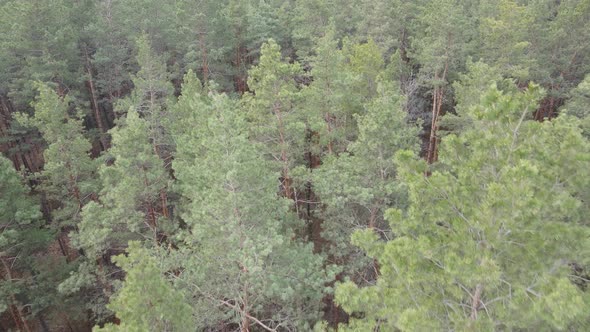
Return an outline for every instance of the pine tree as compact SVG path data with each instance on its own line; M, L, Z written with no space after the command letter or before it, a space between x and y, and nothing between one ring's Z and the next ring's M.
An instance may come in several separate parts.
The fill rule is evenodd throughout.
M376 95L377 89L377 79L383 70L385 65L381 51L375 42L371 39L364 43L352 43L348 38L343 41L343 52L347 58L349 70L359 76L356 80L355 85L355 90L360 95L363 102L368 102Z
M155 154L149 137L150 133L148 122L140 117L134 109L130 108L124 121L110 131L113 138L108 157L110 165L103 165L98 172L104 188L100 193L98 201L87 204L82 213L83 217L80 227L80 236L76 239L78 246L84 249L90 257L96 257L106 253L107 249L121 250L130 239L144 239L146 243L158 244L167 227L168 209L165 199L169 180L169 176L163 165L163 161Z
M183 285L192 295L193 315L198 318L197 327L202 328L237 323L242 331L261 328L308 329L318 317L323 291L323 283L331 277L323 272L321 257L313 255L310 246L298 242L292 233L297 221L289 210L289 201L277 195L277 177L271 163L262 157L260 145L248 140L248 125L239 110L238 104L224 95L211 94L209 102L203 102L203 95L194 92L199 90L198 81L188 78L183 88L183 94L176 107L192 108L192 115L185 120L193 130L183 135L173 163L179 190L183 197L180 216L189 228L179 236L179 250L175 252L180 272L176 285Z
M386 214L396 238L382 243L372 231L354 233L353 241L379 262L381 274L375 286L358 288L350 282L340 285L336 292L337 301L349 312L364 313L364 318L351 320L351 330L368 330L378 326L383 329L416 330L492 330L496 329L541 330L583 329L590 299L575 271L588 263L588 226L585 216L588 208L583 188L588 185L588 169L589 143L581 134L578 121L566 115L543 123L529 120L541 95L537 87L531 86L526 92L520 92L514 87L504 94L493 86L466 115L474 124L459 135L448 135L442 141L439 165L425 178L426 165L410 153L400 153L397 158L401 179L410 191L410 206L407 212L389 210Z
M304 0L296 2L292 10L291 28L292 42L297 52L297 55L304 58L311 54L318 39L323 37L331 24L334 23L336 38L341 39L352 32L358 24L361 17L362 10L360 10L357 1L343 0L317 1L319 0Z
M526 54L531 44L527 40L527 35L529 27L532 23L532 18L525 5L519 5L516 1L510 0L498 0L481 3L478 15L481 19L479 26L479 32L482 44L480 56L481 60L497 68L503 76L510 77L524 81L529 77L528 68L532 66L532 59Z
M339 48L333 26L327 31L325 36L319 39L314 50L314 55L307 59L312 69L308 74L313 80L309 85L304 87L302 91L302 107L310 130L318 136L319 151L312 151L317 155L338 153L345 150L348 143L356 137L357 133L356 123L353 114L359 113L359 109L355 107L359 102L350 100L359 97L353 92L356 88L355 84L359 79L358 75L350 70L346 62L347 58Z
M419 1L397 0L365 0L360 2L361 13L361 17L359 21L357 34L362 38L367 40L372 39L388 54L392 54L397 49L404 50L408 45L409 32L413 30L411 26L414 22Z
M8 311L12 318L16 327L21 330L30 330L27 321L25 305L33 305L34 310L39 310L36 294L30 287L34 282L34 276L28 275L34 263L33 255L44 249L51 237L49 232L41 228L40 222L41 218L40 205L28 196L28 191L19 175L14 169L11 162L0 155L0 207L0 258L2 265L0 284L0 313Z
M148 331L185 331L194 330L194 325L190 307L181 292L173 288L173 286L163 273L161 264L160 257L154 257L150 251L142 247L139 242L134 241L129 243L127 250L127 255L120 255L114 258L115 263L127 273L123 286L111 300L108 307L115 312L120 321L118 325L108 324L103 328L95 331L135 331L139 332Z
M61 98L47 84L36 84L39 94L34 103L35 112L33 118L21 114L17 119L21 124L36 128L48 144L44 154L45 163L43 171L39 175L42 182L41 187L51 205L55 204L52 213L52 226L65 234L76 229L81 220L81 210L90 201L99 188L95 180L97 165L90 157L91 144L86 137L80 114L76 115L70 115L70 97ZM64 242L64 238L60 236L60 240L64 256L76 256Z
M121 101L118 107L122 111L126 111L131 107L146 120L148 126L149 138L153 146L154 152L164 160L168 159L173 148L170 141L169 133L167 133L166 127L170 121L169 116L168 108L172 101L171 99L173 91L172 85L169 81L169 75L166 68L166 64L163 57L156 55L153 50L148 35L145 34L137 39L137 61L140 67L139 71L132 79L134 85L134 89L130 97Z
M169 220L169 209L167 199L167 190L169 183L169 175L164 166L163 162L154 152L149 137L150 132L148 123L140 117L134 109L130 108L125 119L110 131L112 138L112 146L105 157L106 164L100 167L98 174L103 187L99 194L98 199L89 203L84 207L78 233L72 236L73 243L85 252L85 259L81 261L77 271L60 285L60 291L67 294L81 290L87 295L86 306L91 309L95 320L100 323L112 318L112 313L104 306L115 289L113 276L117 270L109 264L110 256L123 252L130 240L141 241L147 247L158 247L174 229Z
M265 143L265 151L272 160L276 161L277 169L281 171L282 191L285 197L294 198L295 196L291 171L297 164L297 160L303 155L304 140L306 132L306 126L295 104L299 93L294 77L302 72L299 64L290 64L282 61L280 47L274 40L270 41L262 46L260 63L249 71L248 85L252 89L253 93L245 98L245 105L248 109L252 124L252 132L257 141Z
M366 106L364 115L356 117L359 124L359 139L348 145L347 152L326 158L322 166L313 173L314 188L324 206L322 229L322 236L329 241L329 254L344 265L345 274L354 276L355 280L370 280L375 272L372 268L367 271L367 266L372 266L371 261L364 258L362 253L350 245L349 239L352 232L359 229L371 229L385 238L391 238L391 233L382 217L384 211L391 207L404 207L406 202L405 191L402 184L394 180L397 174L393 158L394 154L400 150L418 151L418 128L409 124L403 108L403 99L400 95L398 85L383 81L379 83L378 96Z
M590 136L590 76L589 74L578 86L569 93L569 99L564 106L564 108L568 114L580 118L582 121L582 127L584 131L584 135L589 138Z
M475 30L474 21L468 14L469 10L469 3L458 3L453 0L441 0L437 1L427 1L421 4L419 8L415 26L411 36L412 49L408 56L420 65L420 83L426 85L431 91L431 117L424 119L430 122L430 130L428 147L426 158L430 164L437 160L438 142L437 133L439 126L439 119L443 112L443 105L448 87L449 79L455 71L460 70L464 60L469 53L473 39L472 35Z
M531 16L532 23L527 26L528 35L527 40L530 44L527 56L536 60L529 70L530 78L541 85L548 91L546 98L535 115L538 120L556 115L556 111L562 103L568 92L583 80L590 70L590 36L584 32L590 29L590 2L586 0L564 1L557 2L545 0L530 2L527 7L527 14Z
M5 87L9 88L9 94L18 111L27 111L29 102L34 99L36 91L35 81L53 82L62 96L71 88L80 86L83 66L78 56L77 43L79 38L77 22L70 18L80 4L64 0L32 1L23 2L10 0L3 2L0 9L5 17L0 24L3 31L8 31L12 33L0 35L0 62L2 66L0 77Z

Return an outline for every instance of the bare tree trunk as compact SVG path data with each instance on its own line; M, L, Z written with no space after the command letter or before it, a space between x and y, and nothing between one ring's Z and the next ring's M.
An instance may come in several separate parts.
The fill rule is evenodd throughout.
M160 194L161 201L162 205L162 213L164 217L169 218L168 204L167 201L167 194L165 190L162 190Z
M248 312L249 308L248 307L248 298L247 294L246 294L243 300L244 301L242 309L242 319L240 329L241 332L249 332L250 330L250 316Z
M472 320L476 320L478 316L478 312L481 301L481 296L483 291L483 287L481 284L477 284L475 291L472 298L471 311L470 319Z
M427 158L427 162L430 164L434 163L438 158L438 140L436 136L438 128L438 122L440 115L442 107L442 103L444 94L444 86L440 85L436 82L437 85L435 87L433 93L432 119ZM440 78L443 85L446 81L446 77L448 69L448 55L447 57L442 75ZM435 81L439 80L438 72L435 75Z
M433 94L432 113L431 126L427 156L426 160L430 165L433 161L434 157L434 151L436 143L436 126L438 115L438 100L439 88L438 86L434 88ZM434 78L437 79L437 76Z
M99 108L96 90L95 89L93 77L92 72L92 66L89 55L88 50L86 44L84 47L86 64L86 68L88 76L88 83L90 91L92 103L92 109L93 107L98 128L100 132L100 140L103 150L106 150L108 147L108 142L105 136L106 129L103 123Z

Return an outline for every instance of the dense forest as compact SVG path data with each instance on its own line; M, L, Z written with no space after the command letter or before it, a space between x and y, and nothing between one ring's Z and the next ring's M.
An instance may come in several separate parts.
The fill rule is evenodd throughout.
M0 331L210 331L590 331L590 0L0 0L0 327Z

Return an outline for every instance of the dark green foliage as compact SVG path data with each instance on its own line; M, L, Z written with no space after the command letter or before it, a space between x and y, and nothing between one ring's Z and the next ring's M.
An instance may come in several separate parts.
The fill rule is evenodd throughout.
M50 269L43 272L43 262L41 254L47 247L52 238L52 233L42 227L40 206L33 197L29 197L29 190L25 185L23 180L14 169L10 161L0 155L0 258L2 265L1 270L2 280L0 280L0 313L9 310L16 310L22 313L26 305L30 306L34 314L45 309L50 305L54 305L57 297L54 291L46 288L55 287L56 283L51 278L55 270Z
M492 0L488 1L414 0L0 0L0 150L24 176L33 190L30 194L8 160L0 159L0 250L4 267L0 269L1 330L83 330L93 326L122 331L303 331L336 328L358 330L587 330L590 270L588 255L590 96L590 0Z

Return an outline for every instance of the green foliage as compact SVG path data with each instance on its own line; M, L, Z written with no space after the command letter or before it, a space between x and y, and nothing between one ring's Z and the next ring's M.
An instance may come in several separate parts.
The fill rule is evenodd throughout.
M308 56L312 51L318 39L324 37L327 31L333 26L336 38L341 39L346 35L353 31L361 17L361 13L357 1L347 0L330 0L326 1L314 0L303 0L295 2L292 17L291 38L294 45L299 56L304 57Z
M5 266L1 282L2 304L21 310L26 319L40 318L50 331L63 329L65 324L112 324L116 311L123 324L106 329L131 330L306 330L338 329L338 316L331 287L336 280L350 279L338 287L336 299L350 314L350 330L588 330L588 238L590 190L588 170L590 39L590 0L501 0L479 1L433 0L102 0L5 0L0 5L0 117L0 152L11 157L15 166L41 172L28 177L35 194L39 193L47 221L42 226L37 206L8 162L0 159L0 225L0 249ZM125 274L110 259L124 252L130 240L129 256L116 259ZM440 161L429 166L417 159L429 145L428 162ZM97 128L101 139L108 129L114 140L95 141ZM425 121L432 126L431 137L418 129ZM64 257L54 254L60 244Z
M588 56L590 52L590 35L586 32L590 27L590 0L579 0L555 2L548 0L541 0L530 3L527 8L534 21L527 28L529 34L527 38L531 45L528 57L535 59L536 64L529 69L531 79L545 87L548 91L548 97L557 97L562 98L586 76L590 69L590 64Z
M138 239L144 236L154 244L158 242L159 234L168 227L165 216L161 216L161 195L165 194L169 179L168 174L164 168L163 162L155 153L149 139L149 124L133 109L129 109L125 121L111 131L112 139L112 147L109 151L108 159L113 163L111 166L103 165L98 172L104 188L100 193L99 200L90 202L83 208L79 235L74 239L77 246L84 249L89 257L96 257L104 254L107 249L125 246L129 239Z
M0 312L6 311L9 305L15 305L21 308L26 304L27 299L32 299L31 303L32 309L36 311L45 307L40 303L39 298L42 293L37 293L31 286L40 281L34 277L26 274L32 269L35 262L34 255L45 249L51 237L49 232L41 228L40 222L41 216L39 204L29 196L29 191L24 184L22 179L14 169L12 163L1 155L0 157L0 258L2 265L2 280L0 280Z
M514 78L524 80L528 78L528 68L532 65L527 53L530 44L527 40L527 35L529 27L532 23L532 18L525 5L519 5L517 1L507 0L499 0L481 3L480 16L482 20L479 27L482 45L481 50L481 55L482 60L497 67L503 75Z
M352 43L348 40L343 40L343 52L347 58L347 64L352 73L354 73L360 76L355 88L358 93L365 98L365 101L373 96L377 89L377 78L385 66L382 54L380 50L373 40L369 40L368 42L359 44Z
M467 114L473 122L473 126L459 135L448 135L443 141L440 162L428 177L424 177L425 165L408 152L400 153L397 158L400 169L400 180L407 184L410 194L410 206L406 213L399 210L389 210L386 214L396 238L386 242L379 241L371 231L354 233L353 241L379 262L381 276L375 286L359 288L349 282L337 287L336 298L348 312L364 313L364 319L353 320L350 329L367 329L379 325L383 328L406 330L442 329L469 330L511 329L544 330L579 329L590 303L587 293L573 283L572 264L587 264L588 234L584 188L587 184L589 142L582 137L578 121L565 115L543 123L527 121L541 95L537 87L531 86L527 91L504 94L495 88L488 91L479 104L470 108Z
M78 58L77 43L79 38L78 31L83 23L74 19L76 12L84 3L64 0L36 1L15 1L11 0L2 2L0 9L4 18L0 24L0 30L8 33L0 34L0 79L5 87L10 87L9 94L13 102L22 110L27 107L29 103L34 97L36 88L34 81L52 82L65 91L68 87L79 86L81 74L80 58Z
M323 215L322 234L330 243L329 253L346 264L345 273L350 275L372 273L364 270L371 261L366 259L357 249L351 246L348 239L354 230L370 228L374 229L385 237L390 237L391 233L382 217L384 210L390 207L402 208L406 205L405 188L402 184L394 180L397 174L393 156L398 150L408 150L417 151L418 145L417 135L418 128L407 123L407 115L402 109L403 100L396 85L388 82L380 82L378 90L378 96L366 106L364 115L357 117L359 132L358 140L348 146L346 153L326 158L322 167L313 172L314 189L326 206ZM355 280L362 280L361 276L355 276Z
M129 242L127 254L118 256L113 260L127 273L123 286L111 300L108 307L115 312L120 321L120 325L108 324L103 328L97 328L96 331L188 331L194 329L194 323L191 314L191 309L182 293L175 289L170 281L165 277L159 257L155 257L146 249L141 246L139 242Z
M183 87L183 94L176 107L197 106L189 118L184 119L192 129L177 139L182 141L173 164L180 192L185 202L180 215L189 228L178 236L182 244L176 253L182 272L177 283L192 294L194 316L198 318L197 327L204 328L222 320L247 326L249 320L255 326L252 316L274 327L306 329L318 318L324 283L332 277L321 269L322 258L312 254L310 245L297 242L293 236L294 217L289 211L289 201L276 195L278 174L272 171L272 164L264 159L259 145L248 140L248 126L236 102L223 95L211 94L207 102L203 102L203 96L195 92L198 82L188 78Z
M169 135L166 128L169 124L170 120L169 113L167 109L172 102L171 97L174 89L169 81L169 75L166 69L166 64L163 57L154 54L148 35L143 34L137 40L137 61L140 67L136 75L132 77L134 88L132 95L128 98L121 101L118 106L120 111L126 111L131 108L138 113L145 119L148 126L148 137L152 144L157 155L164 159L168 157L172 148Z
M590 74L574 89L570 93L569 99L565 105L563 109L570 115L580 118L582 122L582 127L584 131L584 135L587 137L590 137Z
M257 141L266 143L263 146L269 158L276 161L277 166L274 170L281 170L281 176L286 179L290 178L290 171L297 163L297 159L301 157L306 131L306 126L296 105L300 93L295 81L295 76L301 73L301 68L297 63L291 64L281 60L280 46L272 39L261 47L260 63L249 71L248 85L254 92L244 98L244 104L247 110L251 124L252 135Z
M421 81L430 86L440 86L445 84L444 72L447 71L447 76L454 71L461 68L464 60L471 50L472 35L476 29L472 18L468 16L469 7L468 3L458 3L453 0L438 0L436 1L426 1L419 5L414 30L410 37L412 48L409 56L420 65Z
M54 225L58 229L64 227L76 227L81 218L80 213L82 207L87 203L98 188L95 178L97 163L90 158L89 152L91 148L91 144L85 136L85 132L81 118L81 114L70 115L70 97L60 98L48 85L39 83L36 87L40 93L33 104L35 111L33 118L19 113L17 120L23 125L33 127L39 131L48 145L44 152L45 166L39 177L43 180L41 188L47 195L49 199L54 201L61 206L53 211L53 216L56 221Z
M335 35L334 29L330 28L324 37L319 39L315 48L315 55L309 57L309 62L312 68L309 74L313 79L312 83L304 88L302 92L302 108L305 113L308 129L313 132L319 137L318 146L312 151L316 155L337 153L345 150L347 145L356 138L358 130L354 116L362 110L360 98L364 97L355 93L358 83L361 79L358 71L354 72L347 63L347 58L339 48Z
M367 39L372 39L385 51L389 54L395 50L406 46L408 36L408 32L412 30L417 9L420 1L396 0L362 0L360 5L362 11L358 26L358 35Z

